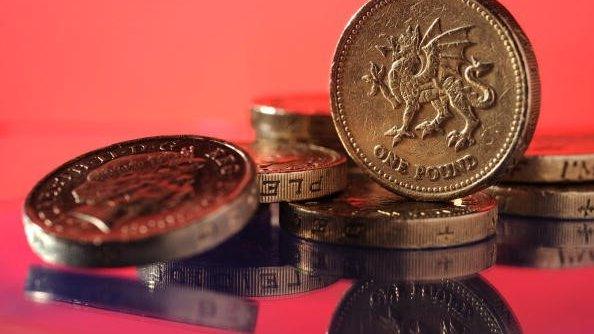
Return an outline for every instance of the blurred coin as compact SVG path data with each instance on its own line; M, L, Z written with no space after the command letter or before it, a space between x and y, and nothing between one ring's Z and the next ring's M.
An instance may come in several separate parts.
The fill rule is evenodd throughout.
M25 204L24 222L26 235L33 250L46 261L78 266L119 266L140 264L193 255L216 246L243 228L257 207L256 171L253 162L243 151L228 143L215 139L193 136L162 136L135 140L117 144L85 154L63 165L40 181L30 193Z
M526 267L544 269L560 269L575 268L590 267L594 265L594 246L586 247L575 247L570 246L558 247L544 247L540 246L536 247L527 245L513 244L498 244L497 262L498 264L522 267Z
M464 198L448 202L419 202L407 200L384 189L361 174L351 174L348 188L337 196L316 201L293 203L282 203L280 207L280 225L288 231L300 237L311 240L336 244L375 247L413 249L434 248L456 246L482 240L494 235L497 218L497 206L495 200L485 193L474 194Z
M260 202L265 203L302 200L319 198L340 191L346 187L347 177L346 157L333 150L318 146L300 143L263 142L259 141L249 145L241 145L252 157L257 165L260 194Z
M178 284L196 289L207 289L244 296L257 297L289 295L307 292L325 287L337 281L337 276L321 275L301 270L281 259L278 240L279 228L270 225L270 213L267 208L262 208L257 218L250 223L243 231L220 246L206 253L187 259L153 264L139 268L140 278L150 286L159 289Z
M562 183L573 182L594 181L594 136L554 136L536 137L532 142L525 156L505 179L505 181L514 182L520 182L537 183L541 182L550 183Z
M255 329L258 307L256 303L230 296L207 291L194 291L182 287L172 286L157 291L149 289L138 281L122 278L61 271L54 269L34 266L29 269L29 273L25 286L25 293L35 301L46 303L50 301L57 301L112 311L151 317L190 324L244 332L251 332Z
M573 184L571 185L504 185L494 186L488 189L488 193L497 198L499 205L499 211L506 214L524 216L563 219L578 219L589 220L594 218L594 184Z
M495 1L471 0L434 0L427 4L414 0L371 0L352 18L342 35L335 53L331 77L331 96L334 122L343 145L354 161L378 182L398 194L419 200L449 200L469 195L489 186L502 177L523 154L532 136L539 113L540 89L536 60L528 40L510 13Z
M525 218L506 216L502 216L499 220L498 231L497 235L500 243L513 244L526 246L561 247L590 247L594 248L594 220L589 221L567 220L557 220L538 218Z
M423 281L458 278L473 275L490 267L495 264L496 246L495 237L469 245L445 249L429 250L395 250L331 245L297 238L282 233L283 239L281 246L283 257L290 263L301 269L324 276L336 276L344 278L367 279L372 279L380 281L405 280Z
M255 106L251 109L252 124L258 140L291 141L303 142L331 148L340 152L345 152L333 126L330 109L330 99L328 93L308 93L303 94L284 95L258 98L254 102Z
M522 332L518 321L510 308L500 294L480 276L463 280L447 280L431 283L395 281L382 283L371 280L357 283L347 293L335 312L328 332L331 334L354 333L352 334L383 333L494 333L509 334Z

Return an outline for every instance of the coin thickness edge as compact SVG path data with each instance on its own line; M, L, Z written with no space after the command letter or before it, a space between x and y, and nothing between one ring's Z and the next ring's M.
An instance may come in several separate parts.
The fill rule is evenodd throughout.
M292 203L280 203L280 225L286 230L299 237L310 240L342 245L404 249L421 249L457 246L485 239L495 234L496 225L498 217L496 201L486 193L479 193L448 203L417 202L404 199L391 193L370 181L357 180L355 175L351 175L352 181L348 188L337 197L316 201Z
M245 152L224 141L205 137L180 135L153 137L123 142L90 152L71 160L49 174L36 185L26 199L23 218L27 240L34 251L46 261L77 266L98 267L136 265L192 255L212 248L242 229L258 206L255 165Z
M347 168L345 156L333 150L319 146L300 143L275 143L263 141L252 144L239 144L246 149L256 162L258 173L258 181L260 192L260 203L269 203L315 199L337 192L345 188L347 184Z
M421 5L411 0L372 0L363 6L351 20L342 34L334 56L331 78L331 98L334 123L343 145L355 162L378 182L395 193L418 200L446 200L462 197L487 187L502 177L522 156L533 134L540 107L540 87L536 60L528 40L509 12L493 0L440 0Z
M499 200L499 211L506 214L533 217L565 219L571 219L590 220L594 219L594 185L585 182L585 184L563 185L500 185L491 187L486 191Z

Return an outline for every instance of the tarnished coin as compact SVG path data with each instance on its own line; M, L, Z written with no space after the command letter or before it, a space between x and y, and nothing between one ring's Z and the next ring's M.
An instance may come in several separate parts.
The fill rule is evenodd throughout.
M395 281L389 282L363 281L356 284L348 291L334 315L328 332L332 334L403 333L492 333L509 334L522 332L518 321L510 308L500 294L480 276L463 280L445 280L440 282L430 283Z
M487 191L496 198L499 204L499 211L506 214L524 216L563 219L578 219L589 220L594 218L594 184L576 184L572 185L502 185L490 187Z
M282 233L281 252L285 261L303 270L322 276L334 276L351 279L372 279L382 281L405 280L428 281L466 277L480 272L495 264L496 256L496 243L494 238L469 245L445 249L427 250L398 250L356 247L330 245L322 243L309 241Z
M594 181L594 136L552 136L536 137L532 142L525 156L504 180L509 182L546 183L560 183Z
M386 190L361 174L352 174L347 190L334 197L316 201L296 203L282 203L280 207L280 225L288 231L302 238L335 244L390 248L417 249L447 247L471 243L494 235L497 219L497 205L492 197L484 193L479 193L449 202L418 202L405 199Z
M334 123L342 143L353 160L379 183L398 194L418 200L449 200L470 194L489 186L505 174L523 154L532 136L539 113L540 90L536 61L528 40L510 14L498 2L487 0L436 0L428 2L413 0L371 0L358 12L345 29L335 52L331 78L331 94Z
M590 267L594 266L594 247L572 247L568 246L562 247L533 247L515 244L499 244L497 252L497 263L503 265L544 269L556 269L579 268Z
M194 136L162 136L135 140L117 144L85 154L63 165L40 181L27 197L24 212L24 225L28 241L34 251L46 261L78 266L121 266L147 263L192 255L212 248L242 229L257 207L256 169L253 162L243 151L228 143L216 139Z
M331 148L340 152L344 151L332 122L330 107L330 98L328 93L309 93L277 96L259 98L254 101L255 105L251 110L252 124L258 140L293 141L303 142Z
M182 285L197 289L208 289L237 295L255 297L263 297L298 294L326 287L338 280L337 276L320 275L302 270L281 258L279 244L279 228L271 226L269 211L263 208L256 219L237 235L218 247L206 253L187 259L156 263L139 268L139 276L150 286L156 289L161 289L173 285Z
M333 150L318 146L299 143L264 142L259 141L252 144L240 144L248 152L256 162L258 173L258 180L260 192L260 202L267 203L313 199L325 196L346 188L347 176L346 157Z
M502 216L499 221L497 237L500 243L520 245L527 247L531 246L554 247L589 247L594 248L594 219L586 221L572 220L555 220L539 218L526 218L507 216Z
M247 333L253 333L257 321L258 306L255 302L235 297L208 291L194 291L190 289L176 286L170 286L166 289L154 290L137 281L123 278L55 270L50 268L38 267L31 267L25 286L25 293L34 301L45 303L49 301L56 301L70 303L75 305L95 308L190 324Z

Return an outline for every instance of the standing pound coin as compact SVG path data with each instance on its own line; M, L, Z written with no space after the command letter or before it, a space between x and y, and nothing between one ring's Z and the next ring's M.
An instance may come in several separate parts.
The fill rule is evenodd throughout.
M523 154L533 134L539 111L539 82L535 57L527 39L514 19L502 6L491 0L438 0L422 2L415 0L372 0L362 7L345 29L335 53L331 77L331 95L334 123L345 149L357 164L383 186L400 195L418 200L433 201L460 198L488 187L503 176Z

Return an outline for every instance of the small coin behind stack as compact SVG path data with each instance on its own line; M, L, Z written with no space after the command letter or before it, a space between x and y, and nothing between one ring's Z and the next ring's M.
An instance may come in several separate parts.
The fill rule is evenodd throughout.
M550 269L585 267L594 265L594 220L584 221L550 220L539 218L535 219L503 216L500 220L498 238L498 252L497 261L501 264Z
M340 246L310 241L291 236L286 233L281 233L281 253L287 262L305 271L314 273L321 276L335 276L343 278L364 280L371 279L379 281L405 280L428 281L466 277L479 273L495 264L496 256L496 243L494 238L463 246L443 249L419 250L400 250L358 247Z
M332 117L338 134L346 150L357 165L385 187L400 195L419 200L433 201L460 198L485 188L502 178L525 151L534 131L539 112L540 90L536 60L528 40L511 14L495 1L471 0L434 0L421 4L416 0L370 0L352 18L343 32L335 52L331 76Z
M496 197L499 203L499 212L512 215L562 219L594 219L594 183L584 183L582 184L554 185L500 185L489 188L487 192Z
M326 287L338 280L337 276L321 275L301 270L281 258L279 244L279 228L271 225L270 218L270 212L267 207L262 206L257 215L243 231L215 249L200 255L187 259L155 263L139 268L140 278L150 286L156 289L161 289L178 284L196 289L208 289L242 296L263 297L298 294Z
M418 202L407 200L388 191L361 174L351 174L348 188L337 196L316 201L295 203L282 203L280 207L280 225L288 231L300 237L311 240L336 244L387 248L420 249L457 246L482 240L494 234L497 218L497 205L492 197L484 193L477 193L464 198L448 202Z
M216 139L194 136L162 136L123 142L85 154L63 165L40 181L27 197L24 212L24 226L29 244L38 255L47 261L76 266L114 266L137 265L193 255L216 246L242 229L258 206L255 165L245 152L230 144Z
M310 144L281 142L258 141L252 144L240 144L251 156L256 162L258 174L258 181L260 192L260 202L265 203L313 199L325 196L339 191L345 188L347 183L347 177L346 156L330 149Z
M504 180L508 182L541 183L571 183L589 181L594 181L594 135L582 136L569 136L552 136L536 137L531 143L529 148L524 157Z
M522 333L521 327L512 310L500 294L480 276L460 280L445 280L437 282L394 281L390 282L364 281L357 282L345 295L333 316L328 334L353 334L376 333L380 334L407 333L472 333L517 334Z
M303 142L331 148L340 152L345 152L333 126L330 110L330 99L328 93L309 93L307 94L299 94L259 98L254 101L255 106L251 109L252 124L258 140L291 141Z

